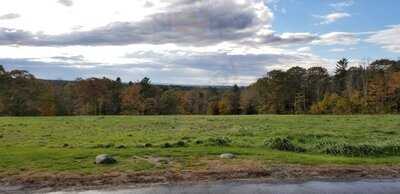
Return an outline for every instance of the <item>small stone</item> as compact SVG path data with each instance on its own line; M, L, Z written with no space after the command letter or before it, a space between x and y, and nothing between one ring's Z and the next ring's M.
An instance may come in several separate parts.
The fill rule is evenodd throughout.
M235 155L230 153L223 153L225 154L221 154L220 157L222 159L231 159L235 158Z
M114 158L106 154L103 154L96 156L95 163L98 164L113 164L117 162Z

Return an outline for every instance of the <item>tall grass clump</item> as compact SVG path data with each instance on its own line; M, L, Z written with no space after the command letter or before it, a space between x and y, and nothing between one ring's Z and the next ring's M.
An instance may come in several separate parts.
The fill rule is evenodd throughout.
M207 145L216 146L226 146L231 145L229 144L233 141L228 137L218 137L214 138L208 138L207 141Z
M361 144L356 145L346 144L342 144L340 145L334 145L330 147L326 148L325 152L328 154L333 155L341 155L355 157L365 157L372 156L370 157L385 156L399 156L400 154L400 146L398 145L383 145Z
M278 137L274 138L265 140L264 145L272 149L283 151L299 152L303 152L307 151L303 148L294 144L288 137Z

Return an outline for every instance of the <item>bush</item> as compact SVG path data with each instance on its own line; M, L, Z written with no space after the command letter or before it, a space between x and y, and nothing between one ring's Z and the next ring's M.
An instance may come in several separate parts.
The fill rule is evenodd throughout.
M204 143L203 140L197 140L196 139L195 144L203 144Z
M170 143L168 142L161 145L162 148L166 148L179 147L183 147L187 145L186 142L182 141L178 141L174 143Z
M335 145L326 149L325 151L327 154L334 155L340 155L357 157L374 156L384 156L382 155L391 156L395 156L400 154L400 146L396 145L387 145L383 146L371 145L364 144L356 145L343 144L341 145Z
M207 143L208 145L217 146L228 146L231 142L230 138L226 137L219 137L215 138L209 138L207 139Z
M285 137L276 137L278 138L267 139L264 144L272 149L274 149L282 151L300 152L304 152L307 151L303 148L292 143L292 142L289 138Z
M186 146L186 143L183 141L179 141L175 143L172 145L175 147L182 147Z
M121 144L121 145L116 146L117 149L126 149L127 147L126 146Z
M162 144L161 147L164 148L171 148L172 146L172 144L171 144L167 142L167 143Z

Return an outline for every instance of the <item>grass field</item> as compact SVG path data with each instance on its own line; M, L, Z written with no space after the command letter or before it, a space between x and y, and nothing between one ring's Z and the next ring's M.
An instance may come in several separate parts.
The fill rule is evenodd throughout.
M0 173L38 172L64 172L97 173L112 171L152 171L168 168L173 168L178 170L200 168L204 165L202 158L217 159L219 154L227 152L237 154L239 159L256 161L265 164L283 163L308 165L313 164L359 164L368 165L383 164L387 165L400 164L400 116L392 115L361 116L294 116L261 115L257 116L124 116L44 117L0 117ZM113 155L119 162L113 165L105 166L92 164L95 156L104 153ZM174 159L174 165L157 165L142 158L150 156L170 158Z

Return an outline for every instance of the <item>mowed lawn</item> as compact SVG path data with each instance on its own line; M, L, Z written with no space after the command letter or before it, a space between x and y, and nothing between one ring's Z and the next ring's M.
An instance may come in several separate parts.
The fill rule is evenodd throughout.
M39 172L66 172L99 173L111 171L154 171L169 168L180 170L201 168L203 158L219 160L219 154L228 152L238 155L237 159L254 160L266 164L280 164L284 163L310 165L320 164L373 165L395 165L400 163L400 116L394 115L321 116L301 115L257 115L253 116L93 116L71 117L0 117L0 173ZM289 139L291 144L303 148L302 152L274 150L268 143L277 138ZM96 155L104 153L112 155L119 161L116 165L97 165L93 163ZM165 157L174 160L174 165L156 165L142 158L150 157ZM333 154L328 152L333 149L346 149L343 153ZM362 151L364 155L350 155L355 148L357 152ZM375 154L368 155L369 151Z

